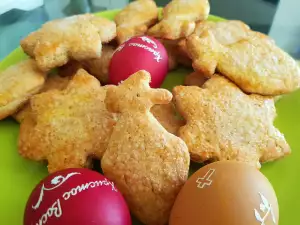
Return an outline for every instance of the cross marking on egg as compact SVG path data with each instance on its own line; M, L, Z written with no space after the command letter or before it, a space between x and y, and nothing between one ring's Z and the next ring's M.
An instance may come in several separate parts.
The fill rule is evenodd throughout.
M207 186L210 186L211 185L213 181L210 179L213 174L214 174L215 170L216 169L210 169L203 177L199 177L196 182L198 184L197 187L201 189Z

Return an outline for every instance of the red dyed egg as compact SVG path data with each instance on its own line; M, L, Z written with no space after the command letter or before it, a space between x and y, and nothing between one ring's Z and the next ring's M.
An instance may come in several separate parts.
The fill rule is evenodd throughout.
M60 225L74 224L79 225L130 225L132 224L129 210L123 197L112 182L99 173L86 169L68 169L51 174L39 183L33 191L27 203L24 216L24 225L30 225L34 224Z
M136 72L140 70L144 70L148 71L151 75L151 81L150 86L153 88L157 88L161 86L167 74L168 70L168 57L167 52L165 48L159 41L154 38L147 36L138 36L130 39L118 47L113 56L111 60L109 71L109 82L116 85L120 82L127 79L131 75Z

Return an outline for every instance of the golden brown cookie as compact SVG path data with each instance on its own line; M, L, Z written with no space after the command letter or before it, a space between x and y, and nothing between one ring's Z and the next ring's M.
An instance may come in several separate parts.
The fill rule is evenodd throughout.
M29 102L27 103L18 111L14 114L12 116L17 122L21 123L25 118L31 111L30 103Z
M249 32L249 26L240 21L232 20L230 21L225 21L228 23L218 23L219 27L218 28L214 30L215 34L217 35L219 39L222 39L222 42L227 43L228 40L230 44L230 41L234 39L234 36L238 37L242 37L241 38L245 36L245 32ZM209 21L201 21L197 23L196 22L196 26L194 31L193 31L192 35L201 36L208 29L214 24L216 24L215 22ZM187 38L180 39L180 40L178 44L181 50L187 54L188 54L187 44ZM223 35L225 34L224 30L229 23L228 30L226 33L228 35ZM240 31L243 30L244 32Z
M130 3L116 15L114 19L117 25L117 39L119 44L121 44L130 38L136 36L145 34L149 27L157 21L158 17L158 9L154 0L137 0Z
M108 109L119 114L117 123L112 133L108 147L102 158L101 164L103 172L109 179L113 181L124 196L130 208L131 212L144 224L150 224L163 225L167 223L173 203L179 191L185 182L188 176L189 164L190 160L188 150L185 144L181 139L166 131L150 112L150 108L155 104L168 104L172 98L172 94L168 91L164 89L151 89L149 85L150 79L150 74L145 71L139 71L131 76L118 86L114 86L108 89L105 101Z
M168 55L169 69L169 70L173 70L177 68L180 65L187 67L192 67L192 62L191 60L185 52L181 51L181 50L178 44L178 40L171 40L159 39L159 40L164 46L166 50Z
M71 77L61 77L57 75L53 75L48 77L43 87L39 92L40 93L45 92L51 90L57 89L58 90L62 90L67 87ZM31 111L31 107L29 102L28 102L16 113L12 115L13 118L20 123L24 120L24 119Z
M94 59L83 61L82 64L84 68L85 69L91 74L93 75L100 80L100 82L104 84L108 83L109 65L115 49L113 46L107 45L103 45L101 57L98 59Z
M164 45L164 46L166 50L168 55L168 59L169 71L176 69L178 67L177 56L178 52L177 51L177 43L176 41L172 41L161 39L158 40Z
M189 68L192 68L192 61L186 53L185 55L185 52L182 52L179 47L178 50L177 61L179 65Z
M179 128L185 124L185 121L181 118L178 115L174 105L173 102L169 102L171 103L160 105L155 105L151 108L151 112L154 116L168 132L173 134L176 135Z
M179 49L187 55L188 55L188 52L186 44L187 40L187 38L183 38L182 40L181 38L178 42ZM197 24L195 30L197 28L198 24L197 22Z
M44 71L48 71L53 68L61 66L67 63L71 59L79 61L101 57L102 43L106 43L115 38L116 34L116 25L114 22L107 19L95 16L91 14L85 14L83 15L77 15L61 19L51 21L44 24L41 29L32 33L21 41L21 46L26 54L30 55L31 57L35 58L40 69Z
M189 86L195 86L202 87L202 85L209 79L207 78L198 72L194 72L190 74L185 77L184 81L184 85Z
M32 97L30 103L32 111L29 116L26 116L20 127L19 144L19 151L20 155L26 158L37 161L48 160L48 172L52 172L68 168L87 167L89 156L97 158L101 158L106 148L115 122L114 115L106 110L104 101L106 94L107 86L101 87L99 81L81 68L72 79L65 90L52 90L36 95Z
M276 112L273 99L254 94L248 95L244 93L234 84L222 76L214 75L211 79L206 82L202 88L194 86L178 86L174 88L173 92L178 110L186 120L187 124L179 129L178 135L184 140L188 147L193 161L202 162L209 160L233 160L245 162L260 168L260 162L273 161L291 153L290 148L283 135L279 130L274 127L273 122L276 116Z
M80 69L83 69L83 67L82 63L74 60L70 60L68 63L58 68L58 72L59 76L63 77L72 76Z
M208 77L212 76L217 70L238 85L244 91L248 93L255 93L265 95L278 95L291 92L300 87L300 69L294 59L278 47L277 47L272 39L263 34L250 30L247 25L239 21L230 21L220 22L204 21L197 25L197 32L189 37L187 43L187 48L191 58L193 59L193 65L194 69Z
M43 87L45 80L46 74L41 71L37 68L36 64L33 59L29 59L16 64L9 67L5 70L0 73L0 119L2 119L13 114L25 104L31 96L37 93Z
M161 21L150 29L149 28L148 35L160 38L175 40L181 38L189 36L193 32L195 28L195 22L205 20L208 18L210 7L208 0L172 0L163 10L163 17Z

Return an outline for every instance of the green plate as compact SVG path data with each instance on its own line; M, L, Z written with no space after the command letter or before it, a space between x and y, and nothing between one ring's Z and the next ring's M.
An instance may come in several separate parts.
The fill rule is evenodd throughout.
M18 155L17 148L19 125L11 119L6 119L0 122L0 149L1 147L0 163L0 224L5 225L21 225L23 220L23 213L26 202L32 190L38 182L47 175L46 165L23 159ZM298 91L283 97L276 104L278 116L275 122L276 126L283 132L292 149L292 154L284 159L263 165L262 172L267 176L274 187L278 198L280 209L280 225L286 225L299 224L300 196L300 120L298 116L300 116L300 92ZM165 81L163 87L170 89L174 86L182 83L184 76L191 71L184 69L179 70L171 72ZM0 71L26 58L22 50L18 47L0 63ZM112 19L119 10L103 12L96 14ZM192 172L200 167L194 163L191 168ZM210 16L210 20L222 20L220 17ZM140 223L134 222L135 225Z

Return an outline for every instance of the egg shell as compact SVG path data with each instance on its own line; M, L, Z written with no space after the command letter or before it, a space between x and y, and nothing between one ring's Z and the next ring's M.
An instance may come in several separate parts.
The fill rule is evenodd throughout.
M55 225L69 224L84 225L131 225L131 219L129 210L125 201L122 195L116 188L113 183L99 173L86 169L68 169L56 172L51 174L38 184L33 191L30 196L27 203L24 216L24 225L40 224Z
M190 177L180 192L175 202L171 213L169 225L242 225L278 225L279 213L278 204L275 192L272 186L266 177L259 171L253 167L243 163L228 161L223 161L210 164L200 169Z
M161 86L167 74L168 70L168 57L167 52L165 48L157 39L147 36L138 36L130 39L118 47L114 53L110 63L109 74L109 82L113 84L118 85L122 81L126 80L129 76L136 72L140 70L144 70L148 71L151 75L151 79L150 86L153 88L157 88Z

